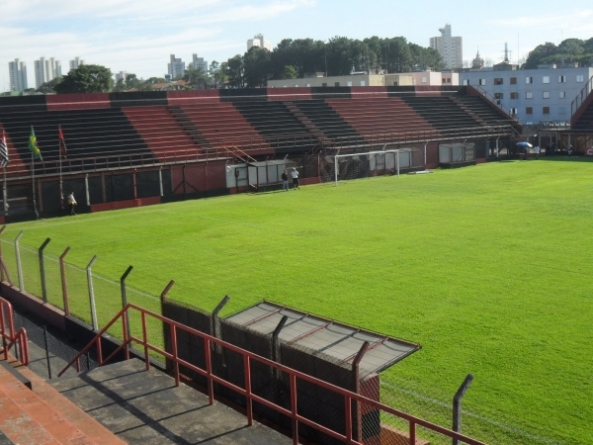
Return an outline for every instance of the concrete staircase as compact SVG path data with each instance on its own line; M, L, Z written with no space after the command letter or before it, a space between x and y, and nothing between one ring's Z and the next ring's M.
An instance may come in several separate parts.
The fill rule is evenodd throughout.
M145 371L145 365L141 360L134 359L101 367L75 377L52 381L54 388L96 419L129 444L155 445L204 443L226 445L237 444L278 445L292 443L291 439L257 423L249 427L245 416L218 402L209 406L207 396L182 384L176 388L173 378L155 369Z
M32 384L32 389L27 388L18 378L2 366L0 366L0 430L2 434L0 438L0 443L28 445L109 445L126 444L98 422L85 413L30 370L14 360L9 360L10 364Z

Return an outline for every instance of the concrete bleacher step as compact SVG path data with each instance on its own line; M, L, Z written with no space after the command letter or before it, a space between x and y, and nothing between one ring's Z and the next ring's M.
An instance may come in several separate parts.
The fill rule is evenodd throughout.
M124 443L62 396L49 385L25 367L20 367L16 369L32 382L33 391L26 387L10 372L0 366L0 429L5 435L7 439L18 444L63 445L95 445L120 444Z
M102 423L120 438L130 444L154 445L207 443L212 444L290 444L292 440L256 422L249 428L245 416L218 402L210 407L207 396L184 385L176 387L171 377L155 369L146 372L144 362L134 359L101 367L82 375L53 383L54 388Z

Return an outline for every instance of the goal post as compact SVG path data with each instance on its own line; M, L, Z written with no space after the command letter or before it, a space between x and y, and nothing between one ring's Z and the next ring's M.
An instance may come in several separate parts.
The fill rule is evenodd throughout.
M379 171L391 171L399 177L400 175L400 149L392 149L390 150L384 150L335 155L334 160L334 170L335 174L334 181L336 187L340 179L344 180L360 178L370 176Z

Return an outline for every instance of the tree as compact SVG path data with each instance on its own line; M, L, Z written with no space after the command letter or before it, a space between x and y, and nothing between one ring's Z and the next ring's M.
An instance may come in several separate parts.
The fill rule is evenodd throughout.
M60 76L53 79L40 85L40 87L35 91L45 94L50 94L55 93L54 87L64 79Z
M113 81L110 69L99 65L81 65L76 69L72 70L64 77L62 81L54 86L54 90L59 94L72 93L90 93L109 92L113 86Z
M228 59L228 62L222 64L221 68L226 76L227 76L229 85L235 88L243 88L245 85L243 56L237 55L232 58Z
M265 87L272 74L271 69L272 69L270 51L264 48L258 47L252 47L243 57L244 72L245 82L247 86L252 88L257 87Z
M280 78L283 79L294 79L298 78L298 73L297 69L293 66L292 65L288 65L284 67L284 70Z
M187 82L194 87L199 86L201 83L205 89L209 79L208 75L206 71L200 67L195 67L191 65L184 71L183 80Z
M226 65L224 62L220 64L216 61L212 61L210 65L210 75L214 83L214 87L217 88L224 85L228 79L225 73L226 69Z

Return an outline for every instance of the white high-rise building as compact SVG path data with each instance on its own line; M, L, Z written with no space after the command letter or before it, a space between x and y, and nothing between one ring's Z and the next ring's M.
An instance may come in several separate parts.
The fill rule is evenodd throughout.
M453 37L451 34L451 24L446 24L444 28L440 28L441 36L439 37L430 37L430 47L438 51L442 57L447 69L463 68L462 42L462 37Z
M170 54L170 62L168 65L168 73L171 77L172 81L173 80L184 75L185 69L185 62L183 62L181 58L175 58L175 54Z
M208 62L204 60L204 58L196 56L198 55L193 53L192 58L192 62L191 64L194 69L199 68L201 68L204 72L208 72Z
M61 67L61 63L53 58L47 60L43 57L42 57L34 62L35 72L35 78L36 88L39 88L42 84L50 81L56 78L62 76Z
M79 68L80 66L85 64L84 60L79 59L79 57L75 57L75 59L71 60L70 59L69 66L70 70L73 70Z
M262 34L258 34L252 39L248 39L247 42L247 50L248 50L255 46L255 47L259 47L269 50L267 51L272 51L272 45L270 41L264 38Z
M9 66L10 88L11 91L22 91L28 89L28 83L27 76L26 63L21 61L17 57L13 62L9 62Z
M116 84L119 80L125 81L124 82L126 81L126 77L128 73L124 71L120 71L119 73L115 73L114 75Z

